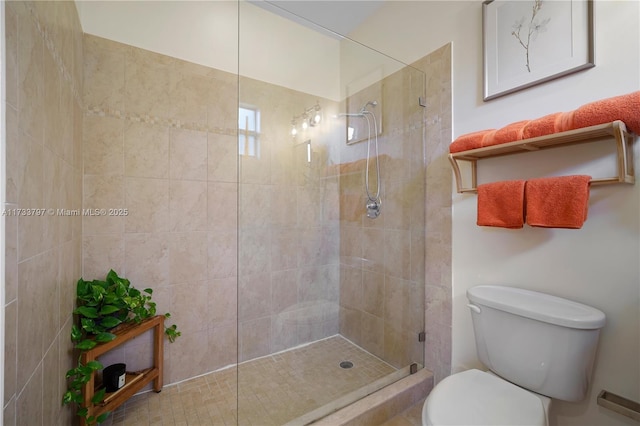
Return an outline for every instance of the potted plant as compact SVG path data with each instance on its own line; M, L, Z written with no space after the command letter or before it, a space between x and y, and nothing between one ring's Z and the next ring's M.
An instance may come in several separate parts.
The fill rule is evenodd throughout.
M65 373L69 383L62 400L63 405L74 403L78 405L77 415L84 418L87 424L102 423L110 413L105 413L97 417L88 416L88 408L83 405L82 387L88 382L96 371L103 369L103 365L97 361L90 361L84 366L81 362L82 353L93 348L98 344L111 341L117 337L113 332L115 328L122 324L139 323L156 315L156 304L152 300L152 289L148 288L141 291L132 286L129 280L121 277L111 269L104 280L85 281L81 277L77 283L77 307L73 312L77 319L72 326L71 339L74 344L74 348L80 352L76 366ZM165 328L165 333L171 343L181 335L175 324ZM104 399L106 390L103 388L95 393L92 400L92 404L98 404ZM170 318L170 313L164 313L165 318Z

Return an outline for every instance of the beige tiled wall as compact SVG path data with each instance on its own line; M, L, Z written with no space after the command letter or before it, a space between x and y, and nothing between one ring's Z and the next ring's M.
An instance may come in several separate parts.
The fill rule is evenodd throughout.
M165 383L176 382L236 362L235 340L236 302L235 288L236 266L236 121L237 76L90 35L84 35L85 66L84 177L84 209L126 209L126 215L83 217L83 275L85 279L103 278L110 268L129 279L136 288L153 288L159 313L169 312L183 334L176 345L166 343L165 362ZM150 358L149 335L104 356L103 363L126 362L129 368L143 368Z
M4 425L37 424L70 424L73 412L61 406L62 393L67 389L64 376L72 361L69 335L75 292L75 282L80 277L82 226L80 216L68 216L59 211L80 209L82 204L82 35L74 2L8 2L2 3L5 8L6 60L7 189L3 209L45 209L42 215L4 216L6 231L5 322Z

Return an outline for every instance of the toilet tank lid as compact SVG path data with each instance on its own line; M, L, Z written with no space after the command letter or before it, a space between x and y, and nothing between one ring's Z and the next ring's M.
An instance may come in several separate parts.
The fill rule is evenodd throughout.
M561 326L580 329L598 329L604 326L606 318L604 313L596 308L566 299L525 289L504 286L482 285L471 288L467 292L467 297L471 302L532 319Z

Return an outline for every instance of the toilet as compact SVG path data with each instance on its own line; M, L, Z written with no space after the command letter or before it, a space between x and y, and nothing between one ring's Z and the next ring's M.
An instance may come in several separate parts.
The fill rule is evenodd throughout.
M467 293L473 324L478 358L489 370L472 369L451 375L436 385L424 403L422 411L422 425L427 426L456 425L526 425L547 426L552 400L579 401L584 399L588 390L600 331L605 323L605 314L599 310L580 303L546 294L513 287L484 285L469 289Z

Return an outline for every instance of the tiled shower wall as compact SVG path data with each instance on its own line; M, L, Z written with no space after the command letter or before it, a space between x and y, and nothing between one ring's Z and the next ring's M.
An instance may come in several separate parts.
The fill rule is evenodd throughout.
M71 424L72 410L61 406L62 393L67 389L64 376L72 364L70 333L76 281L80 275L82 226L80 216L69 216L58 208L66 211L82 208L82 105L81 98L83 77L82 34L74 2L6 2L2 5L5 9L6 61L6 142L7 164L5 209L43 209L3 217L6 224L5 328L4 425L32 425Z
M323 141L327 137L317 128L307 134L314 144L314 164L306 162L306 145L298 145L289 134L291 119L318 99L288 89L242 78L238 84L238 76L89 35L85 35L84 209L115 209L117 216L84 217L83 258L84 279L102 278L112 268L140 288L153 287L160 314L168 311L183 334L175 345L165 344L166 383L170 383L337 333L338 269L335 242L337 215L323 205L337 201L337 183L320 177ZM260 156L242 156L238 165L237 110L239 91L241 105L261 111ZM149 335L110 353L108 360L126 361L128 368L137 369L149 365ZM324 108L331 109L327 102L320 99Z
M159 313L170 312L183 334L176 345L165 343L165 382L172 383L236 361L235 277L236 273L235 189L236 173L236 76L226 73L213 74L209 69L168 57L89 35L84 36L85 61L84 180L84 209L114 209L115 216L83 216L83 278L102 280L110 269L129 279L135 288L153 288ZM132 371L150 366L149 334L109 353L104 361L125 362ZM220 105L214 100L222 98L230 101Z

